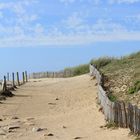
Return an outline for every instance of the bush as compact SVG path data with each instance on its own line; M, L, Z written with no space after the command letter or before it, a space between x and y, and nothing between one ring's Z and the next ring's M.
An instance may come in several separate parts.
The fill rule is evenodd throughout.
M140 80L139 80L135 82L133 87L130 87L128 91L129 94L133 94L139 91L140 89Z
M135 92L135 88L134 87L130 87L128 91L129 94L134 94Z
M114 95L110 93L109 95L108 93L108 99L109 97L110 101L115 102L117 99Z

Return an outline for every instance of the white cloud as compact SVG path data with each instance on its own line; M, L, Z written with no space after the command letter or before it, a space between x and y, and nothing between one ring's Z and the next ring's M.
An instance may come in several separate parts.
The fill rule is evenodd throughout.
M60 2L66 4L66 5L71 4L77 2L84 2L97 5L98 4L102 1L100 0L59 0Z
M21 27L17 25L13 26L5 26L1 24L0 25L0 38L7 38L8 39L10 37L19 36L23 36L24 35L24 31Z
M84 2L92 4L97 5L103 2L103 0L58 0L61 2L67 5L70 4L77 2ZM112 4L118 3L119 4L126 3L127 4L131 4L135 3L140 2L140 0L107 0L107 3Z
M127 30L125 27L118 23L116 23L108 19L109 20L105 19L107 20L101 19L99 19L99 21L98 19L94 25L92 25L92 30L97 33L99 32L102 33L119 32L126 32Z
M53 27L51 30L51 31L48 32L48 36L51 36L52 38L55 37L66 36L61 32L63 31L60 31L57 27Z
M0 10L6 9L11 7L13 4L12 2L4 3L6 2L0 2Z
M40 23L36 24L33 30L33 32L34 32L36 36L43 36L45 31L44 27L40 24L38 24Z
M60 0L60 2L68 4L66 3L72 3L76 1L77 0Z
M0 10L0 19L2 19L4 17L2 12Z
M34 26L30 27L28 26L27 32L26 34L26 29L18 25L17 26L8 28L1 25L0 28L0 32L6 34L6 37L0 38L0 47L5 47L14 46L18 47L35 46L44 46L55 45L59 46L63 45L67 46L72 45L83 45L90 44L96 42L101 42L106 41L104 42L123 41L140 41L140 32L131 32L125 28L125 27L118 23L113 22L111 19L99 19L94 22L95 23L89 24L85 16L84 19L81 14L75 13L73 13L73 14L61 22L61 27L58 25L59 26L55 26L48 30L49 29L45 29L41 24L37 23ZM29 22L28 15L26 19L25 16L23 21L24 21ZM36 15L35 17L31 18L31 21L36 19ZM46 30L49 32L47 33L46 34Z
M26 27L27 24L31 22L35 21L39 18L38 17L37 15L33 15L23 14L24 15L19 15L17 19L17 24L21 25L22 26Z
M83 45L92 43L106 41L104 42L123 41L140 41L140 31L134 32L136 31L132 31L123 25L119 23L113 22L113 20L111 19L92 19L92 23L88 21L89 16L85 14L85 10L80 13L76 12L73 13L68 17L64 19L57 24L51 26L51 28L47 28L38 22L39 15L32 13L28 12L27 6L28 8L28 6L37 1L35 1L24 0L17 3L16 4L12 2L8 3L0 3L0 11L4 9L12 10L16 17L12 17L14 25L5 25L2 23L0 23L0 47L7 47L11 46L12 47L41 46L58 45L58 46L63 45L67 46L72 45ZM128 1L129 0L112 0L112 3L120 3ZM76 1L77 0L60 0L61 2L72 3ZM99 0L88 0L88 2L92 3L98 3L101 1ZM136 21L140 20L140 15L130 17L133 19L134 18L138 20ZM0 12L0 18L4 18L3 12ZM82 2L86 0L78 0ZM6 20L11 20L10 18Z
M140 0L109 0L109 3L112 4L116 3L120 4L124 3L129 4L131 4L135 3L140 2Z
M37 23L34 24L32 23L38 19L38 15L33 13L31 13L28 11L30 7L31 6L35 3L37 3L37 0L23 0L21 1L17 1L16 3L12 2L0 2L0 18L3 18L0 24L0 37L2 38L6 38L13 37L13 38L17 36L23 37L26 33L26 36L29 36L34 33L38 30L39 33L39 27L35 27ZM6 16L7 12L4 12L6 11L10 12L11 15L14 15L12 16Z
M130 22L139 24L140 22L140 12L139 14L128 16L126 18L127 21L131 21Z
M75 29L73 30L76 32L63 32L57 27L52 28L47 35L45 32L45 30L41 24L38 24L33 28L32 29L35 34L33 36L28 34L27 36L23 31L23 30L16 26L14 31L15 33L13 37L3 38L0 39L0 47L14 46L19 47L24 47L33 46L31 47L47 46L45 47L52 45L60 46L65 45L63 46L78 45L84 45L93 43L98 42L104 42L123 41L140 41L140 32L131 32L129 31L124 27L119 24L115 23L110 20L102 20L100 19L94 24L90 26L90 25L83 24L83 22L80 22L80 24L74 24Z
M101 0L88 0L89 3L97 5L101 3L103 1Z
M24 11L23 7L26 6L30 6L31 4L38 3L38 0L21 0L23 1L11 2L3 2L5 1L1 2L0 3L0 10L6 9L13 10L18 13L19 11L19 13L23 13Z
M76 13L74 13L65 20L62 21L63 24L68 28L72 28L72 29L76 28L82 24L83 24L83 20L78 13L74 12Z
M82 16L77 13L73 13L75 14L71 14L73 15L67 18L67 19L62 21L63 29L64 27L68 30L72 32L73 31L75 33L80 33L85 34L90 33L99 34L99 33L103 34L113 32L123 31L123 32L127 31L127 28L122 25L118 23L113 22L111 19L99 19L94 22L96 23L90 23L90 25L88 21L85 16L83 19L83 16Z
M22 47L32 47L47 46L45 47L52 45L60 46L65 45L63 46L78 45L85 45L97 42L105 42L122 41L140 41L140 32L121 32L115 33L111 33L103 35L104 34L96 35L92 34L88 35L74 35L76 36L70 35L64 35L64 34L60 36L51 36L53 35L47 36L43 36L39 38L37 37L25 37L27 36L21 37L15 37L0 39L0 47Z
M59 0L59 1L67 6L67 5L72 4L76 2L76 0Z
M16 15L10 18L13 18L23 22L24 23L29 22L27 21L32 21L37 19L37 15L33 14L35 15L31 15L29 14L27 9L26 8L35 3L37 3L37 0L21 0L23 1L19 1L15 3L16 2L0 2L0 9L1 11L5 9L6 9L14 13Z

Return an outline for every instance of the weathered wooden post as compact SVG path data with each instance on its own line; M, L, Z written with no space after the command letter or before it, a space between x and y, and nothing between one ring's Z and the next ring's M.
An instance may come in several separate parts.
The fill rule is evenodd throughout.
M22 72L23 84L25 83L25 77L24 72Z
M74 76L73 75L73 73L71 69L70 71L70 77Z
M7 81L9 81L9 73L7 73Z
M28 82L28 75L26 70L25 73L25 81Z
M63 75L64 78L66 78L66 70L64 70Z
M71 77L71 70L69 70L69 77Z
M7 89L6 80L6 76L4 76L3 88L3 92L5 92Z
M15 80L14 73L12 73L12 84L14 88L15 86Z
M20 86L19 75L18 71L17 73L17 82L18 86Z

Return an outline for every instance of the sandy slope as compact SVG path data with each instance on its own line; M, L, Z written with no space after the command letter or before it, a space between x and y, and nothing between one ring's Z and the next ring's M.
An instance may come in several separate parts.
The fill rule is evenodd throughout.
M84 75L79 77L64 79L49 79L33 80L21 87L16 91L15 90L16 97L10 98L3 103L5 104L0 104L0 117L4 120L0 122L1 129L0 127L0 140L35 140L71 140L77 137L84 140L103 140L101 139L110 140L128 140L133 138L128 136L129 131L126 129L108 130L104 128L99 127L105 124L104 117L102 113L98 111L98 107L96 103L96 99L97 87L93 85L95 85L95 81L91 80L88 75ZM15 126L19 126L20 128L11 130L13 132L7 132L8 128L11 124ZM39 132L35 132L31 129L35 128L42 128L43 130ZM54 136L47 136L50 132ZM11 118L16 116L20 119Z

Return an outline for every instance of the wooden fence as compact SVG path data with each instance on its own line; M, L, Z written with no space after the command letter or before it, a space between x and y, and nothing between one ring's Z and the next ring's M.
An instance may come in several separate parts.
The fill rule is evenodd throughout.
M69 77L73 76L73 71L71 70L65 70L67 71L53 72L44 72L32 73L30 76L31 79L35 79L44 78L62 78Z
M140 135L140 110L137 106L130 104L132 103L126 104L122 101L117 101L113 102L109 99L107 94L105 90L103 89L102 85L103 81L104 83L103 78L99 71L92 65L90 65L90 74L91 76L95 76L97 80L98 86L98 100L103 110L103 111L105 118L106 121L117 124L119 127L126 128L130 128L131 132L133 132L135 134Z
M23 72L22 73L22 80L20 80L18 71L17 73L13 73L11 74L11 78L10 80L10 75L8 72L6 77L5 75L3 79L3 80L0 81L0 93L2 93L9 90L16 88L16 86L19 86L25 84L27 81L28 83L28 78L27 71Z

